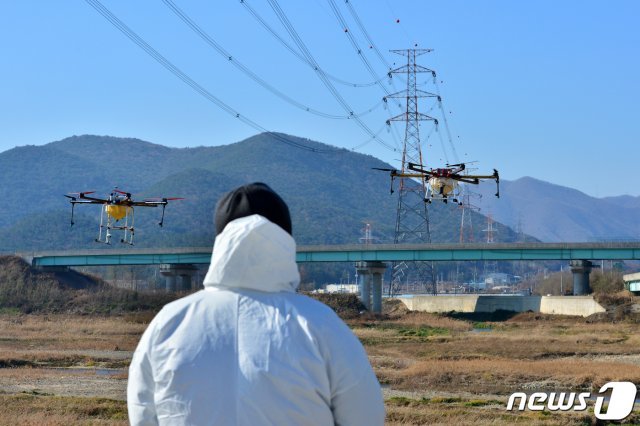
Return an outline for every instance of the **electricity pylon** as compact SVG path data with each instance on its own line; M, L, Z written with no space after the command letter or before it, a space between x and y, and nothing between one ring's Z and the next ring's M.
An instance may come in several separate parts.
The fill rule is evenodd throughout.
M417 88L417 73L430 73L435 78L435 71L416 64L416 57L432 51L432 49L391 50L391 52L407 57L407 64L390 71L389 74L404 74L407 81L407 89L386 97L406 99L406 111L386 121L389 126L393 122L405 122L405 133L403 145L401 173L409 172L408 163L424 164L420 139L420 121L431 121L437 126L438 120L418 111L418 99L430 97L438 98L437 94L430 93ZM394 243L430 243L431 239L428 209L425 201L427 192L427 181L424 176L418 180L399 177L398 199ZM433 294L437 293L433 263L427 262L412 262L411 266L404 263L393 265L393 275L389 291L390 295L397 292L400 286L400 281L408 274L415 273L415 281L420 282L425 286L431 281Z

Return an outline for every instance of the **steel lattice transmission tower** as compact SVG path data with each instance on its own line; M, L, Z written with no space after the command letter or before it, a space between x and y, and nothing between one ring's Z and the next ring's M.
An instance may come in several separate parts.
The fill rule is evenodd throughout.
M406 90L386 96L389 98L407 99L405 112L387 120L388 126L393 122L405 122L405 133L403 145L401 173L409 172L408 163L424 164L420 138L420 121L432 121L436 127L438 123L436 119L418 111L418 99L430 97L439 98L435 94L424 91L417 88L417 73L430 73L435 78L435 71L416 64L416 57L432 51L432 49L391 50L391 52L407 57L407 64L393 70L389 74L403 74L407 82ZM424 176L419 180L399 177L399 182L397 212L394 243L431 243L428 209L425 201L427 192L427 181ZM401 264L394 264L392 281L389 290L390 294L398 291L401 281L405 275L411 271L416 273L416 280L426 285L431 281L433 294L437 293L433 267L433 263L416 262L411 265Z

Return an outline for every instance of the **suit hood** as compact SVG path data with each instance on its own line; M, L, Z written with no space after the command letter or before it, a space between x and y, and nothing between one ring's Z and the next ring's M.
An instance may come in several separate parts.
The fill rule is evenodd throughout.
M203 283L206 288L246 289L273 292L285 291L294 292L299 285L300 277L297 265L295 261L296 251L296 245L294 239L279 226L257 214L236 219L228 223L220 234L216 237L210 266Z

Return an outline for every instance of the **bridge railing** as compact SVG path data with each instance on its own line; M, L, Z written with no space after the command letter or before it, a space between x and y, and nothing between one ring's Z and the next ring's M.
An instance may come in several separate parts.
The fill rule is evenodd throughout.
M514 260L640 260L640 242L605 243L506 243L484 244L370 244L301 246L297 248L296 261L303 262L414 261L466 261L489 260L505 261ZM36 252L24 253L24 258L31 258L34 266L76 266L109 265L174 264L209 264L212 250L208 247L182 247L178 248L144 249L132 248L126 249Z

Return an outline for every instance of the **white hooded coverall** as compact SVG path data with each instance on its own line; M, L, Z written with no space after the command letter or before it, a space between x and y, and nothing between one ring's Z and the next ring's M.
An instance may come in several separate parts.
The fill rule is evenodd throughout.
M129 421L134 425L342 425L383 425L384 407L380 387L359 341L330 308L310 298L294 293L300 281L295 258L295 241L286 231L257 214L231 221L217 237L210 267L204 281L204 289L165 306L150 324L140 340L129 369L128 396Z

